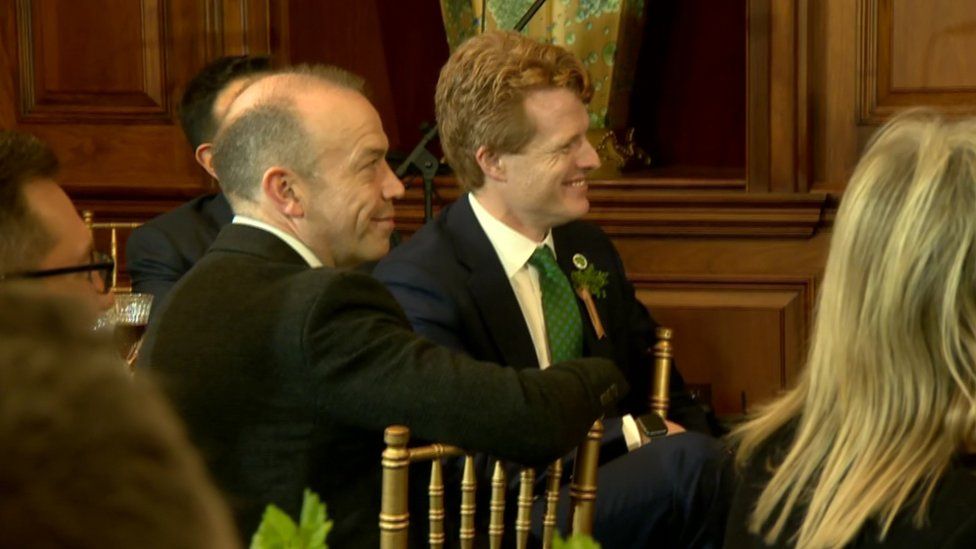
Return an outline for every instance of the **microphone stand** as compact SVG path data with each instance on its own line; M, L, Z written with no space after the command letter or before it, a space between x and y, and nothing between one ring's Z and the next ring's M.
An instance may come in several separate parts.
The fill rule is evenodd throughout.
M423 179L424 207L424 223L429 222L433 216L432 200L434 191L433 179L439 169L440 163L436 157L425 147L439 133L435 124L424 135L408 156L396 169L395 173L398 178L402 179L411 166L415 166L419 171ZM536 0L513 28L516 32L522 31L546 0ZM482 13L482 19L486 17L488 13Z

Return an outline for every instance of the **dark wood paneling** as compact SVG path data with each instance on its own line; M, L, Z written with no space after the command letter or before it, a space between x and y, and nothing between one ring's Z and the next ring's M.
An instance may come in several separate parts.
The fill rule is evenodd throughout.
M169 208L180 201L211 190L211 181L196 164L175 120L175 106L186 82L212 58L226 54L270 52L272 16L280 6L279 0L162 0L77 2L65 0L0 0L0 90L10 91L0 103L0 121L5 125L35 134L50 143L63 164L60 179L71 196L95 211L97 219L129 216L136 221Z
M730 173L743 177L745 172L746 96L746 0L685 0L679 1L648 1L647 24L638 61L630 114L630 126L638 128L636 140L650 155L658 168L672 167L708 176L708 169L716 170L725 178Z
M434 122L433 97L439 70L449 55L446 37L437 2L422 0L407 0L392 2L373 0L350 2L343 0L292 0L289 4L287 45L289 60L293 63L305 62L334 64L359 74L367 80L371 98L379 112L393 150L409 151L421 137L420 122Z
M890 0L859 0L862 13L858 39L859 43L859 123L866 125L880 124L902 109L915 106L931 106L948 115L956 116L976 114L976 86L967 83L976 82L976 64L969 62L970 50L967 46L976 44L976 13L971 2L964 0L941 0L932 3L906 2L901 3ZM955 55L935 55L951 41L957 42ZM906 82L899 86L895 84L895 73L900 73ZM896 10L900 12L901 29L895 29ZM906 55L902 58L895 58L896 51ZM902 32L907 26L912 26L912 32Z
M52 122L66 123L165 122L169 116L169 107L165 91L164 53L162 44L164 29L163 4L158 0L145 0L120 4L111 0L97 0L83 3L64 0L16 0L17 8L21 123ZM91 36L100 36L99 47L93 47Z
M674 329L674 350L676 362L688 384L707 387L711 398L711 404L719 415L745 414L751 405L767 400L794 383L803 361L813 285L813 279L746 277L735 279L708 278L686 279L652 276L636 273L631 275L637 288L637 296L652 312L658 322Z

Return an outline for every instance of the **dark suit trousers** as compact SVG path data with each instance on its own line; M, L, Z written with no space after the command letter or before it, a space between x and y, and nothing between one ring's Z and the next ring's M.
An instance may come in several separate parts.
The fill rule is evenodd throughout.
M603 459L606 450L623 443L619 428L619 418L607 419L598 477L594 537L605 549L662 547L673 548L721 548L728 503L723 486L721 448L719 441L699 433L689 432L657 439L636 450L607 460ZM558 512L558 527L565 537L568 533L569 484L562 487ZM545 503L539 496L533 508L533 533L541 538L541 524ZM568 480L573 463L565 463L563 479Z

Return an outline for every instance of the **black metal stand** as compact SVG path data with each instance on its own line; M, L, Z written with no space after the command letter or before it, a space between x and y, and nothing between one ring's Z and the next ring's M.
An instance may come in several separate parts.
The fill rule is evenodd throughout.
M427 150L426 146L438 133L436 125L429 129L404 161L397 168L395 172L398 178L402 180L411 165L416 166L423 179L424 203L424 222L429 222L433 216L432 202L434 189L433 184L433 179L436 174L440 164L437 158ZM547 0L536 0L518 22L513 30L517 32L521 31L545 2ZM482 13L483 19L486 14Z

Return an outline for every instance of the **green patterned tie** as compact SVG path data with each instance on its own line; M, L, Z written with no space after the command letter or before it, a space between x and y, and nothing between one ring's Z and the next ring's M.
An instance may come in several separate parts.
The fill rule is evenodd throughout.
M542 296L543 310L552 364L571 359L579 358L582 353L582 322L574 293L568 280L557 264L552 251L548 246L543 245L535 250L527 262L538 270Z

